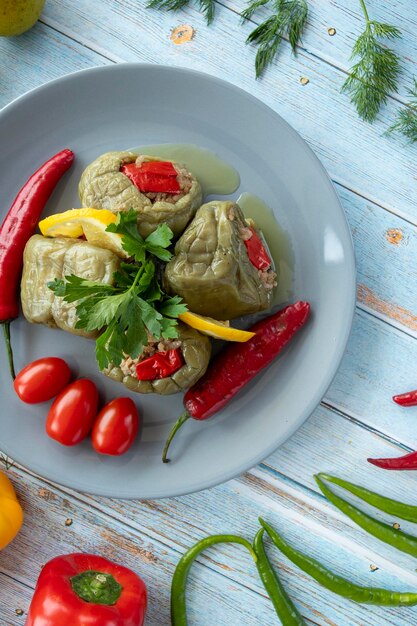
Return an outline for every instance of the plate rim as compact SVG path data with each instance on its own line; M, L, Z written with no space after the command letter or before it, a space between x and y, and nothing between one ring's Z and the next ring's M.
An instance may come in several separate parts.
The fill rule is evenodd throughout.
M183 66L152 63L124 62L94 66L70 72L30 89L17 97L0 109L0 119L18 104L47 89L75 79L80 75L112 72L130 68L134 71L141 71L141 69L150 69L157 72L167 70L197 76L201 79L208 80L234 91L238 96L246 98L278 118L292 136L309 154L321 171L336 200L346 235L345 264L349 264L349 284L345 285L348 292L349 308L346 312L346 322L338 356L334 359L322 384L317 388L310 401L289 430L284 441L272 444L237 467L216 480L208 479L175 492L160 490L157 495L122 495L99 487L87 488L76 480L56 480L52 475L37 467L36 462L29 467L14 453L9 456L25 469L46 481L82 493L112 498L129 500L142 499L158 499L183 496L217 486L238 477L259 464L289 440L292 436L306 421L320 404L324 396L334 380L346 351L349 338L351 334L356 307L357 275L357 267L352 234L343 206L329 173L319 158L304 138L275 110L256 96L231 82L208 73ZM0 444L1 450L8 454L7 445Z

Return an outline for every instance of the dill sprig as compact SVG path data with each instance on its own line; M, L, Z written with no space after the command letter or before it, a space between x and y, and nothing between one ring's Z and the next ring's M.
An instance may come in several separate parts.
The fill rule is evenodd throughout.
M417 79L414 77L414 87L409 90L410 97L410 101L398 114L396 121L392 124L388 130L389 133L396 132L400 133L408 139L408 143L413 143L417 141Z
M366 22L365 29L356 42L353 48L351 60L358 59L351 69L350 75L342 86L342 92L348 93L360 117L364 120L370 122L374 121L382 105L386 103L390 91L397 92L397 82L401 67L398 55L390 48L383 45L379 40L384 38L389 40L393 40L401 37L401 32L395 27L388 24L370 20L364 0L360 0Z
M308 13L308 8L306 0L273 0L273 7L274 13L251 32L247 38L246 43L251 43L258 46L255 63L256 77L259 78L263 73L267 66L271 64L277 53L282 40L286 36L289 40L293 53L296 54L296 47L300 40L307 21ZM255 12L262 7L268 4L270 0L252 0L247 8L243 11L242 16L243 20L247 20L251 19Z
M175 12L185 8L190 4L190 0L149 0L147 7L148 8L163 10L173 11ZM205 16L208 26L213 21L215 12L215 0L198 0L198 4L200 9Z

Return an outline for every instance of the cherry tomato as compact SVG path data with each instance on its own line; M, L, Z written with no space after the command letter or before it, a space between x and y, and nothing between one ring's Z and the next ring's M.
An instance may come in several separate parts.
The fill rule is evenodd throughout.
M111 455L122 455L130 448L137 434L139 426L139 415L135 404L130 398L122 397L113 400L103 407L98 415L93 427L92 434L92 444L94 449L99 453Z
M71 446L79 443L86 438L90 431L97 413L99 400L98 391L94 383L87 379L78 379L64 389L54 401L47 416L46 427L47 434L52 438L64 445Z
M63 359L55 357L46 357L34 361L21 370L14 380L14 389L21 400L30 404L42 403L51 399L63 390L69 382L71 377L71 372L68 365Z

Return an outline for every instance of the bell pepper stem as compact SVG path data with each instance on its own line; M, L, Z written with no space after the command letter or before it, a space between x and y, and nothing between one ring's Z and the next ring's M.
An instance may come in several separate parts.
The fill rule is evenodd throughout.
M87 570L71 578L70 581L72 589L77 596L86 602L110 606L116 604L122 592L123 588L117 581L112 574L99 572L92 570Z
M171 460L167 458L167 456L169 447L174 437L177 432L186 421L191 417L188 412L184 412L178 419L175 423L166 441L162 455L162 459L163 463L167 463Z
M16 377L14 366L12 346L11 347L10 326L10 320L1 323L3 330L6 347L10 372L13 379L13 381Z

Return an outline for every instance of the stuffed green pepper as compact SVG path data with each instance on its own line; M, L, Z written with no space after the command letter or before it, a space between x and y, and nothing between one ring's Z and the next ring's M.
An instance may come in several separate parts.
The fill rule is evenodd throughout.
M129 390L140 393L156 393L162 395L173 394L190 387L205 373L210 359L211 349L210 340L199 332L180 322L178 326L178 339L156 340L149 336L149 342L140 356L136 360L127 355L119 366L111 365L102 372L113 380L123 383Z
M60 297L56 296L48 287L48 283L56 278L60 279L72 274L76 275L82 278L107 284L112 284L114 272L118 269L121 260L111 251L97 247L85 241L63 237L47 238L40 235L34 235L29 239L24 252L24 264L21 282L21 299L23 314L30 323L41 323L51 327L57 327L72 333L89 337L94 337L97 333L89 333L81 329L74 328L77 322L76 303L67 303Z
M176 244L175 254L165 268L165 283L168 291L180 295L192 312L222 320L226 320L268 309L271 305L273 289L277 284L272 262L252 221L246 221L240 208L236 203L228 201L213 201L203 205Z
M198 181L183 165L170 161L164 161L155 157L126 152L109 152L99 157L84 170L79 185L79 194L83 207L103 208L116 212L132 209L138 212L138 226L141 236L146 237L157 228L159 224L166 223L177 237L182 233L202 202L202 190Z

